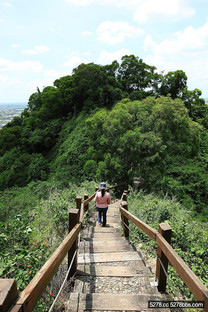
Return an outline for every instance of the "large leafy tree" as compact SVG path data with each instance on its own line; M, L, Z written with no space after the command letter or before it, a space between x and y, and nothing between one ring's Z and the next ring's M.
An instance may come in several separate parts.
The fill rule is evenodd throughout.
M202 93L199 89L195 89L192 91L187 90L189 89L185 89L183 93L182 98L184 101L186 107L187 107L189 114L190 117L195 121L201 124L207 129L208 127L208 106L203 98L201 98Z
M63 116L67 116L69 113L73 113L74 112L73 103L73 77L68 75L60 78L54 81L54 85L58 90L60 93L61 98L62 96L62 102L63 100L61 111Z
M183 94L183 92L187 87L187 77L184 71L180 70L176 70L178 71L171 71L167 73L167 74L163 76L161 74L161 85L159 89L159 94L163 96L167 96L169 94L174 99L178 97L181 98Z
M156 67L148 65L142 61L144 60L138 58L133 55L128 56L122 57L122 61L120 66L118 70L118 80L121 84L123 92L125 92L135 98L140 99L144 98L148 95L152 94L156 86L159 76L156 72Z
M116 78L112 75L108 75L105 67L104 69L101 65L97 65L93 63L88 64L82 64L73 70L73 82L72 84L73 88L72 95L74 106L74 111L79 111L84 107L89 109L97 107L107 106L107 107L111 106L117 100L121 98L121 92L117 87L117 83Z
M100 179L107 179L113 182L126 181L130 182L134 176L139 176L143 179L146 190L155 190L172 191L168 183L161 185L161 181L167 181L167 176L169 182L175 180L175 185L179 182L183 191L179 194L186 194L186 188L190 187L188 179L184 174L184 167L179 170L176 178L174 168L177 164L179 168L183 162L189 162L195 167L190 170L197 172L197 167L199 163L198 159L202 150L202 138L201 136L203 128L189 117L187 109L182 100L169 97L164 97L156 98L150 97L140 101L136 101L132 102L125 100L116 104L110 112L102 109L86 120L87 132L90 138L90 146L88 150L88 160L85 166L86 170L97 168L95 174ZM203 188L202 195L206 192L206 187L203 183L206 173L203 168L203 180L198 184ZM196 165L192 160L195 159Z
M37 111L41 108L42 104L41 93L39 88L37 88L37 92L32 94L29 99L28 104L28 110L31 111Z
M46 121L50 119L55 119L53 118L61 117L61 114L63 102L62 98L58 89L54 87L50 86L44 88L41 94L42 105L39 111L39 115L41 119Z

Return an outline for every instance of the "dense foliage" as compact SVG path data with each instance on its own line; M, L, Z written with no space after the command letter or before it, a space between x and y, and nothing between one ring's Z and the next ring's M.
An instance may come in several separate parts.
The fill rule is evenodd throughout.
M207 133L200 124L193 121L188 115L188 111L183 102L179 99L174 100L169 97L161 97L156 99L151 96L141 101L130 101L124 100L115 105L110 112L104 109L98 111L91 117L86 120L87 128L90 140L90 147L87 152L90 158L85 164L85 169L92 173L94 170L94 176L115 182L132 181L133 177L140 177L143 181L143 188L147 191L158 191L164 194L175 195L178 199L182 200L185 205L191 209L195 208L199 212L206 211L207 197L207 138Z
M28 106L20 117L16 117L0 131L0 189L16 186L24 186L31 181L46 180L52 176L60 181L65 185L70 181L78 181L86 179L106 179L111 182L124 182L131 183L133 177L138 176L143 179L143 186L148 191L160 191L171 195L175 195L189 207L193 207L199 212L205 211L207 196L207 145L208 108L201 96L201 92L197 89L190 91L187 87L187 75L181 70L164 74L159 74L154 66L150 66L134 55L122 57L121 65L116 60L110 65L103 66L92 63L80 65L74 69L72 74L55 80L54 85L45 87L42 92L38 89L29 99Z

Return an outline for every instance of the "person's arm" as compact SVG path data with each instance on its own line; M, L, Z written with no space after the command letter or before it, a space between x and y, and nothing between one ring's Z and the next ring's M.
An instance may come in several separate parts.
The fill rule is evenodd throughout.
M107 201L108 205L111 203L111 197L109 192Z
M95 204L97 202L98 194L97 196L97 192L94 199Z

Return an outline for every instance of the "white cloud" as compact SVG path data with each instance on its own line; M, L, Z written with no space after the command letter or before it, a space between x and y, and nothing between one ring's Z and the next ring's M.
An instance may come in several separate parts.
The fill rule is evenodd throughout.
M161 18L170 21L171 19L173 20L177 20L192 17L195 13L195 9L190 6L190 0L156 0L158 1L152 0L142 0L142 2L137 6L136 11L134 15L134 20L140 23L145 23L153 20L155 21L156 19L160 21Z
M81 57L79 52L75 51L74 52L70 52L72 53L67 57L67 61L62 65L71 69L71 70L75 68L82 63L88 63L88 62L85 58Z
M121 58L125 55L131 55L132 53L127 49L121 49L114 52L110 52L104 51L101 52L99 57L98 59L98 63L102 65L110 64L111 63L115 60L119 61L120 63Z
M181 69L185 71L188 77L188 81L190 82L191 88L204 88L205 90L205 85L207 85L208 75L208 63L207 59L208 51L208 21L203 26L198 28L194 28L190 26L183 30L185 31L178 32L174 34L174 38L165 40L159 43L155 42L149 34L145 39L144 48L148 54L144 61L155 66L160 70L170 71L175 70ZM196 84L197 81L198 87Z
M27 50L23 51L23 54L34 55L47 53L49 51L49 47L48 47L44 45L38 45L40 46L36 46L32 49Z
M3 5L3 6L8 7L12 7L12 4L8 2L4 2Z
M22 46L19 44L12 44L12 48L20 48Z
M0 82L2 83L6 83L4 82L8 81L8 76L6 75L2 75L1 73L0 78Z
M130 25L126 22L115 22L108 21L101 23L97 29L98 40L102 41L109 44L115 44L124 42L126 37L130 37L133 38L141 35L144 31L139 28L136 28Z
M92 32L85 30L87 31L83 31L82 34L84 36L88 36L92 35Z
M53 84L54 79L48 78L37 78L32 80L31 80L27 82L27 85L26 83L28 89L31 90L30 93L31 95L34 91L35 93L38 86L41 92L43 88L47 86L52 86Z
M141 2L141 0L64 0L67 2L75 5L82 6L87 6L92 4L105 5L110 5L118 7L127 6L129 6L128 7L133 5L134 6L138 4L138 2Z
M192 0L133 0L64 0L67 2L75 5L82 6L87 6L92 4L119 7L124 7L129 8L134 10L134 20L140 23L145 23L156 19L160 21L162 17L162 19L170 21L171 19L175 21L186 18L192 17L195 13L195 9L191 5Z
M144 47L145 51L152 50L155 55L162 55L168 57L172 55L174 58L177 54L179 57L184 56L194 56L198 57L201 52L205 49L208 50L208 21L203 26L196 29L194 27L190 26L184 29L184 31L176 32L173 39L167 39L158 44L154 42L150 35L147 36L144 43Z
M6 59L0 58L0 71L21 71L21 72L25 71L29 72L33 72L37 73L42 71L43 67L38 61L30 61L14 62Z

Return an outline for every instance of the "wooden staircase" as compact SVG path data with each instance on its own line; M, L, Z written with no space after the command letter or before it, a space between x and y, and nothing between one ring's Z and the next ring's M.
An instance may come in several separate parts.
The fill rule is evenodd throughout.
M102 227L97 224L96 220L92 221L90 225L83 231L79 248L78 265L78 269L75 282L74 292L71 293L69 301L67 305L67 312L89 311L93 310L98 311L156 311L148 307L148 300L166 300L158 291L152 274L149 268L145 266L144 260L141 254L133 248L121 234L120 215L119 210L120 200L115 203L110 205L107 214L107 227ZM170 311L167 309L155 309L158 311Z

